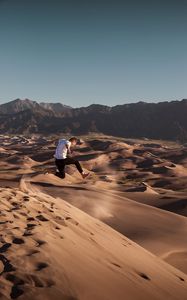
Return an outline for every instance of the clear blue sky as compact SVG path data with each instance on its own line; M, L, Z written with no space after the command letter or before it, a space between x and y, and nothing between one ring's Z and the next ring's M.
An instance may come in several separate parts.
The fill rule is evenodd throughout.
M107 0L50 0L0 0L0 104L18 98L27 98L38 101L55 102L60 102L77 107L97 103L111 105L141 101L154 102L187 98L187 0L154 0L134 0L129 1Z

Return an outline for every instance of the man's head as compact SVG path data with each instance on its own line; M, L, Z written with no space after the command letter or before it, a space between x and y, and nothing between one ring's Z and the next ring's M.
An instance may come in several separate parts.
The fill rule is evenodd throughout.
M76 137L72 137L68 140L70 141L72 146L74 146L78 143L78 139Z

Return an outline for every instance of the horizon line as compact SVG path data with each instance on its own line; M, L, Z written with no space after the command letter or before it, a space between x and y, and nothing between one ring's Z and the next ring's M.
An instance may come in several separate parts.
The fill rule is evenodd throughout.
M119 104L112 105L97 103L94 101L93 103L86 105L88 106L83 106L75 107L68 104L66 104L60 101L55 102L51 102L49 99L49 102L37 100L35 100L27 98L22 99L20 98L15 98L15 99L7 101L7 102L0 103L0 106L5 104L10 103L14 101L19 100L23 101L27 100L38 103L39 104L43 103L50 104L61 104L65 106L68 106L73 109L80 108L88 107L92 105L98 105L112 107L125 105L141 103L152 104L157 104L166 102L170 103L171 102L180 102L186 100L187 100L187 98L183 98L179 100L180 99L162 100L157 100L149 102L146 100L134 100L137 102L127 102Z

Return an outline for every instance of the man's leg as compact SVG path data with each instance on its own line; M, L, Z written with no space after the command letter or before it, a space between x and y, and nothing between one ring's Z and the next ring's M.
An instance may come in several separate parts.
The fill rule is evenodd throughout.
M83 172L83 170L78 160L74 159L70 157L67 158L63 161L65 161L65 165L67 165L74 164L79 172L80 173L82 174Z
M60 177L61 178L65 178L65 160L63 159L57 159L56 158L55 163L59 172L56 172L56 176Z

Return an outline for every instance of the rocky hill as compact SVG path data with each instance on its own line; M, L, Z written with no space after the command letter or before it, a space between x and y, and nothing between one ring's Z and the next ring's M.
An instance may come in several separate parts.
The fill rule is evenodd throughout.
M41 133L45 134L62 132L72 134L86 134L90 132L94 132L117 136L127 137L142 138L167 139L185 141L187 140L187 100L155 103L140 102L131 104L117 105L112 107L96 104L86 107L74 108L58 103L39 103L27 99L23 100L17 99L16 100L0 105L0 133Z

